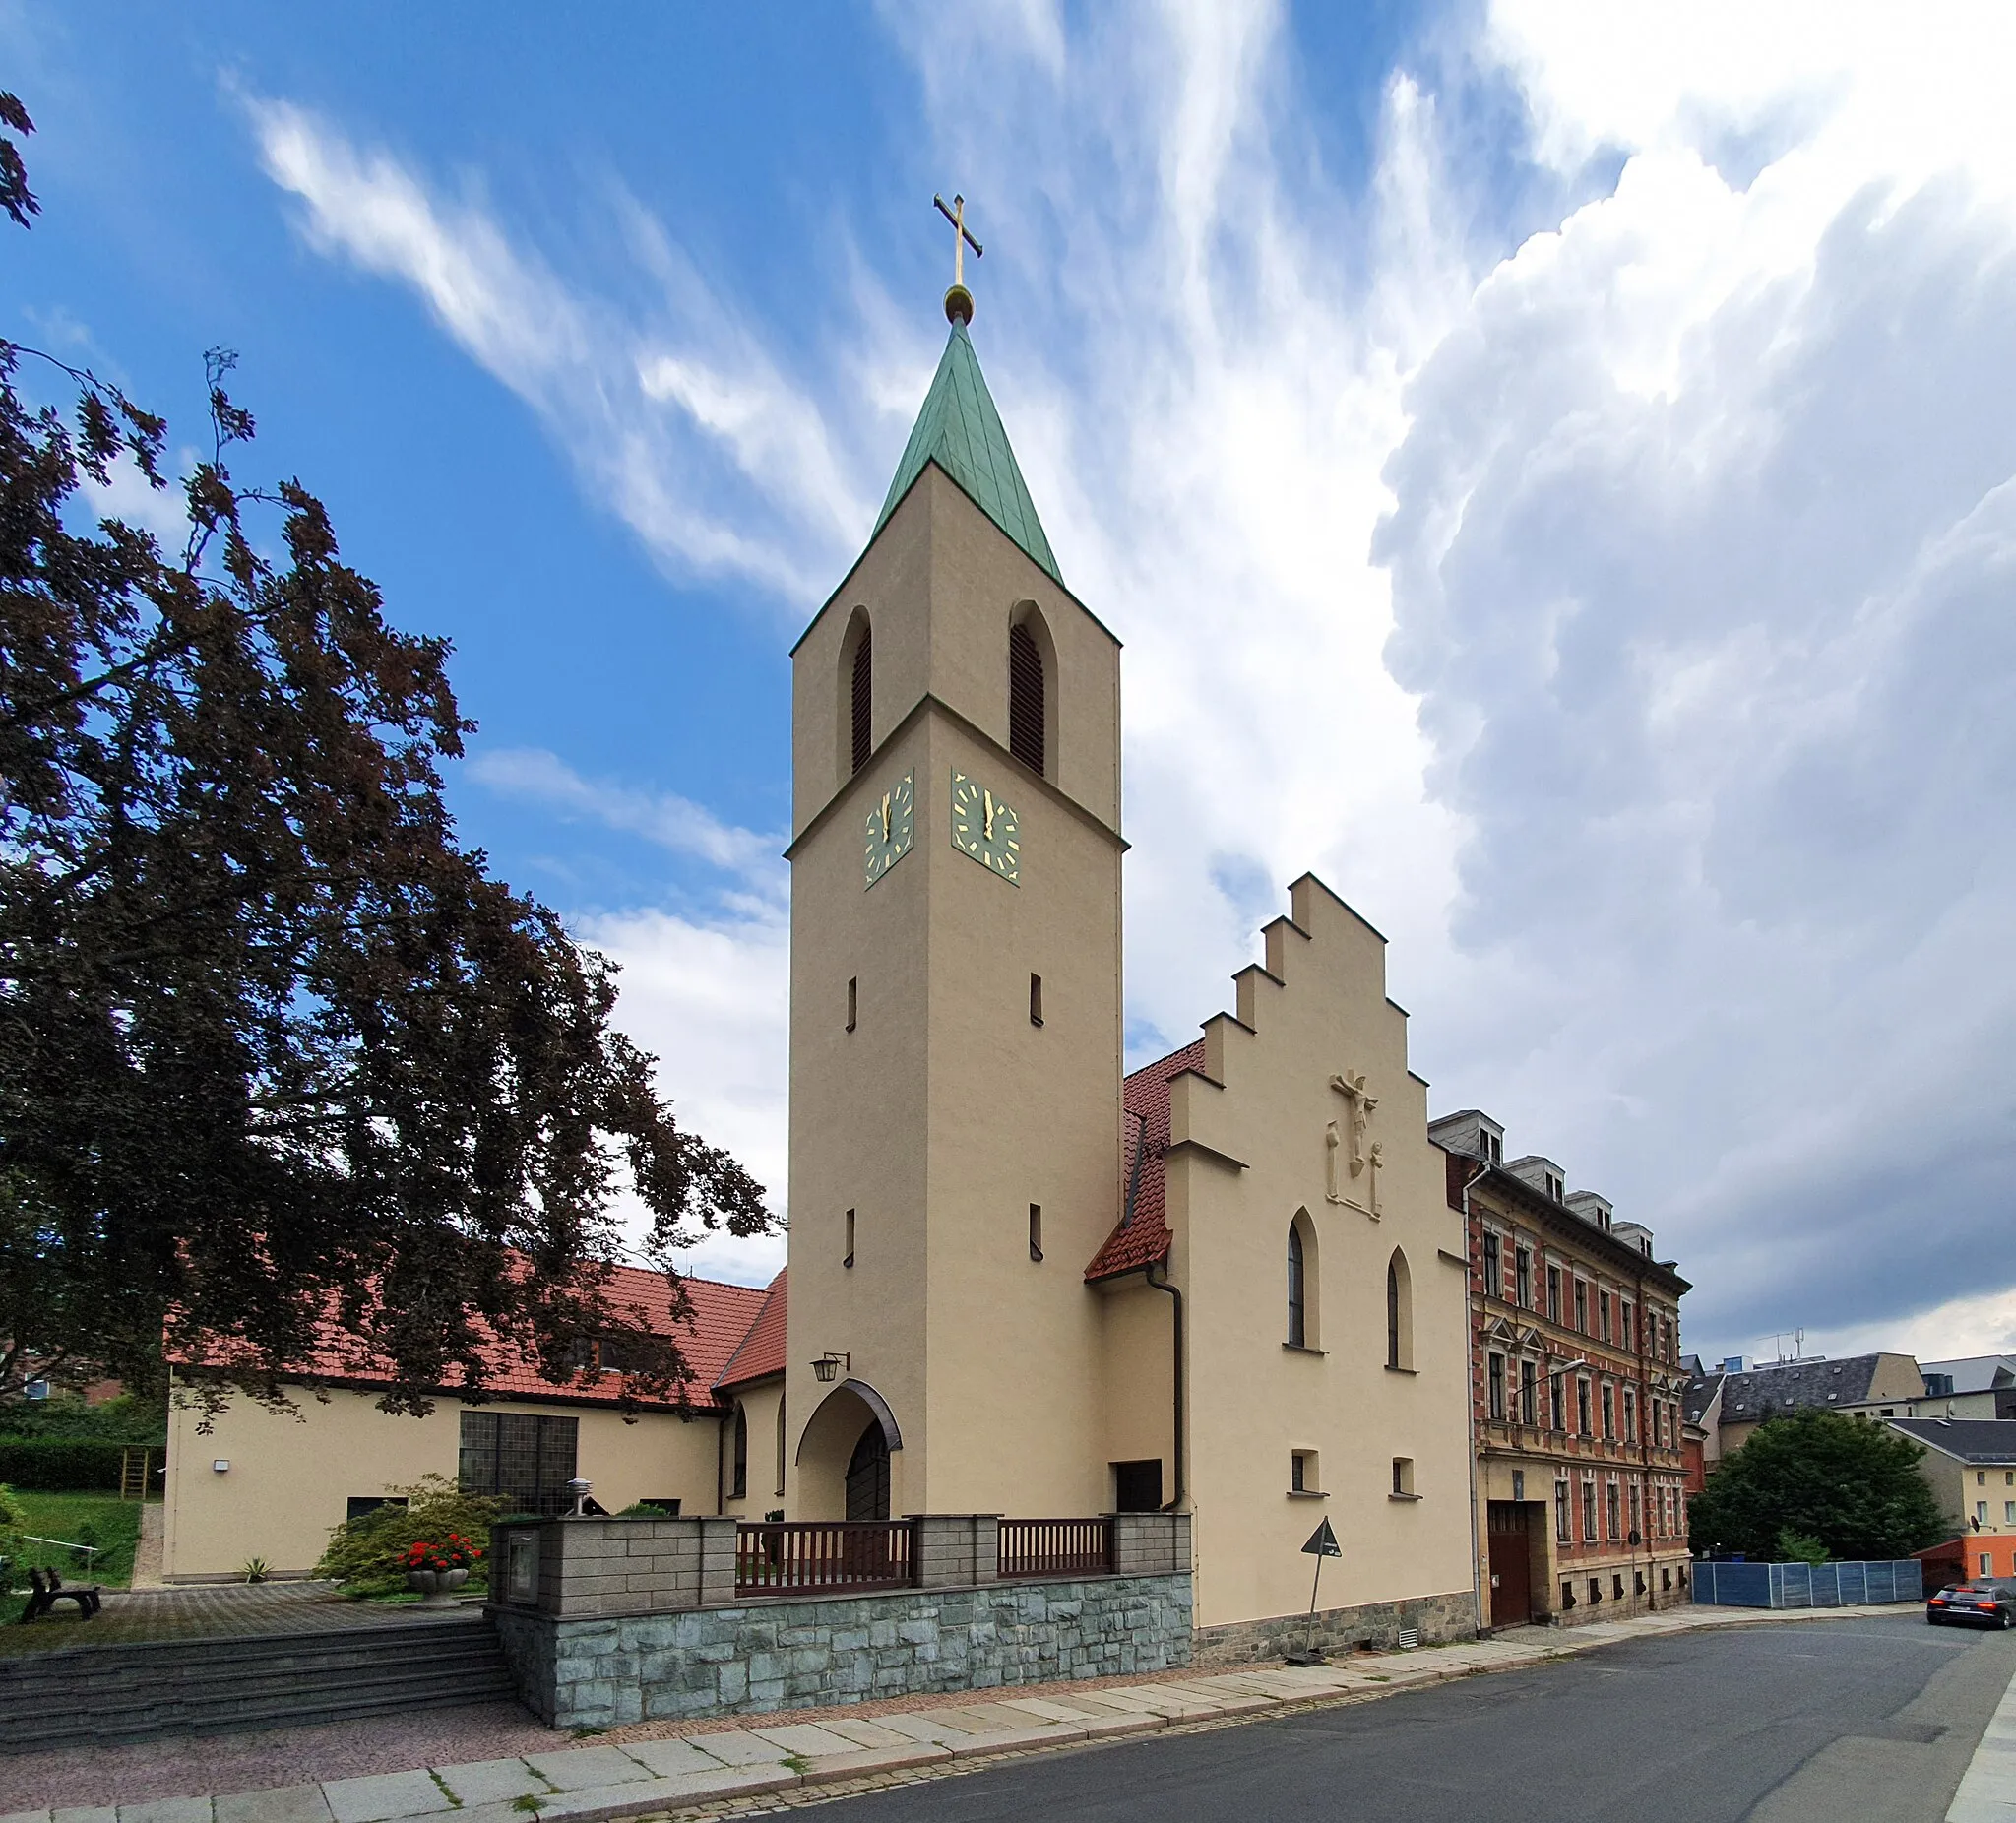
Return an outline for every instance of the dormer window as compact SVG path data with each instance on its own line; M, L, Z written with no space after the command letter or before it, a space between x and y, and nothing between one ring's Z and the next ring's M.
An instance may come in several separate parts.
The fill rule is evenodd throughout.
M1550 1172L1543 1172L1544 1192L1550 1199L1558 1203L1563 1200L1564 1186L1561 1178Z
M1502 1165L1502 1144L1498 1136L1485 1132L1483 1136L1484 1157L1487 1163L1494 1166Z

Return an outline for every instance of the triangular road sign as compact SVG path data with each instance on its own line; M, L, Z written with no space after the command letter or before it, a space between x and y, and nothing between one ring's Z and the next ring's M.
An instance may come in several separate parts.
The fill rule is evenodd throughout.
M1342 1550L1327 1517L1301 1548L1303 1553L1317 1555L1321 1557L1342 1557Z

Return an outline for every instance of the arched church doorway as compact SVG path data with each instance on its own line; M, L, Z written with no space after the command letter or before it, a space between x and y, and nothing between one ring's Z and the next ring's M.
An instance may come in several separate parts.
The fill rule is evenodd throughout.
M846 1519L850 1522L885 1521L890 1517L891 1494L890 1450L880 1421L870 1421L855 1444L846 1472Z

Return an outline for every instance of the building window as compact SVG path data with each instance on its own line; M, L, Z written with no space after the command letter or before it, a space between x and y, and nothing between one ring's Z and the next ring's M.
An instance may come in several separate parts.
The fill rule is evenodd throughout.
M1564 1611L1573 1608L1577 1604L1572 1583L1563 1580L1561 1587L1561 1606Z
M458 1478L462 1492L504 1498L511 1509L553 1517L571 1510L572 1500L566 1485L576 1475L578 1418L524 1414L465 1411L461 1414Z
M1158 1458L1112 1463L1115 1496L1114 1510L1120 1512L1153 1512L1162 1509L1162 1460Z
M1975 1509L1975 1517L1977 1526L1985 1526L1987 1522L1987 1503L1984 1501L1977 1501Z
M1614 1599L1622 1600L1624 1596L1623 1578L1621 1574L1612 1574L1612 1594Z
M1582 1537L1585 1541L1594 1542L1597 1537L1597 1505L1596 1482L1594 1477L1585 1477L1582 1485Z
M1482 1239L1482 1267L1485 1295L1496 1298L1502 1297L1501 1269L1501 1243L1498 1235L1486 1229Z
M1638 1480L1634 1477L1629 1487L1629 1532L1632 1542L1642 1536L1642 1492Z
M844 1268L852 1269L855 1259L855 1238L856 1219L854 1209L850 1209L845 1212L845 1252L843 1262Z
M1985 1485L1985 1475L1984 1471L1977 1471L1977 1485Z
M1656 1447L1664 1447L1662 1415L1659 1402L1651 1401L1648 1408L1648 1418L1653 1442Z
M1557 1373L1549 1374L1549 1407L1550 1428L1556 1432L1565 1431L1563 1376Z
M1577 1378L1577 1400L1578 1433L1584 1436L1592 1435L1591 1417L1590 1383L1587 1378Z
M1586 1283L1578 1278L1574 1285L1574 1327L1578 1333L1587 1334L1589 1329L1588 1316L1588 1288Z
M1288 1230L1287 1263L1287 1345L1298 1349L1311 1347L1307 1289L1309 1241L1305 1239L1306 1214L1298 1213Z
M1411 1498L1415 1497L1414 1465L1413 1459L1397 1457L1392 1460L1392 1496L1402 1498Z
M1599 1327L1600 1339L1606 1344L1611 1341L1611 1297L1608 1291L1599 1289L1598 1296Z
M1615 1440L1614 1412L1615 1393L1611 1386L1606 1382L1601 1389L1602 1435L1606 1442Z
M1390 1257L1387 1272L1387 1366L1408 1371L1412 1368L1411 1277L1404 1253L1397 1248Z
M1979 1555L1979 1573L1983 1578L1990 1577L1992 1569L1991 1553L1984 1552Z
M1603 1598L1600 1579L1593 1577L1588 1580L1588 1598L1591 1604L1600 1604Z
M1532 1256L1530 1250L1522 1245L1515 1248L1515 1300L1521 1308L1531 1308L1533 1291L1532 1283Z
M1044 1023L1043 1013L1042 980L1040 974L1032 973L1030 976L1029 1003L1029 1018L1033 1027L1041 1028Z
M850 700L851 772L856 773L866 765L871 753L872 729L872 644L870 627L864 615L859 617L859 632L851 655Z
M729 1498L741 1499L747 1496L748 1425L746 1408L738 1402L736 1406L733 1429L733 1452L729 1490Z
M2005 1501L2005 1525L2016 1526L2016 1501Z
M1613 1477L1606 1483L1606 1538L1611 1540L1618 1540L1621 1535L1620 1516L1620 1497L1618 1482Z
M1637 1349L1635 1337L1635 1306L1629 1299L1619 1299L1619 1339L1622 1347L1628 1352L1636 1354Z
M1626 1388L1623 1393L1623 1417L1625 1442L1635 1444L1638 1439L1638 1422L1636 1394L1634 1389Z
M1549 1321L1559 1325L1561 1318L1561 1273L1558 1267L1549 1264L1545 1271L1546 1296L1546 1315Z
M1042 1213L1040 1205L1031 1204L1029 1208L1029 1255L1032 1262L1040 1264L1044 1258L1042 1240Z
M847 982L845 1030L849 1033L855 1032L857 1023L857 977L850 977Z
M1503 1421L1505 1417L1505 1359L1501 1353L1489 1352L1487 1358L1488 1414L1493 1421Z
M1317 1457L1314 1451L1295 1450L1291 1453L1291 1491L1297 1493L1311 1493L1319 1491L1321 1485L1317 1470Z
M1012 756L1040 775L1045 772L1046 738L1046 684L1043 656L1028 619L1013 626L1009 636L1009 743Z
M1569 1484L1566 1479L1557 1479L1554 1485L1554 1525L1556 1541L1566 1543L1571 1540L1571 1521L1570 1514L1571 1500Z
M1528 1426L1537 1426L1537 1366L1532 1360L1521 1360L1520 1365L1520 1382L1519 1401L1520 1422Z
M1556 1202L1562 1201L1564 1190L1563 1179L1550 1172L1543 1172L1545 1194Z

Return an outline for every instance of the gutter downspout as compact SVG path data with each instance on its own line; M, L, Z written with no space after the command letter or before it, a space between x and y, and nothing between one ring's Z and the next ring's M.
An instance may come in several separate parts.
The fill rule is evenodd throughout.
M1478 1171L1464 1183L1461 1194L1466 1280L1464 1308L1466 1375L1465 1387L1469 1452L1470 1524L1475 1622L1478 1637L1483 1637L1493 1630L1485 1628L1482 1618L1482 1573L1480 1560L1476 1373L1476 1345L1472 1332L1472 1309L1470 1257L1471 1224L1470 1192L1473 1186L1490 1172L1490 1163L1480 1160Z
M1182 1291L1167 1279L1166 1265L1156 1261L1147 1268L1144 1281L1152 1289L1168 1294L1172 1300L1172 1446L1173 1497L1164 1510L1174 1513L1181 1510L1186 1494L1184 1425L1184 1313Z

